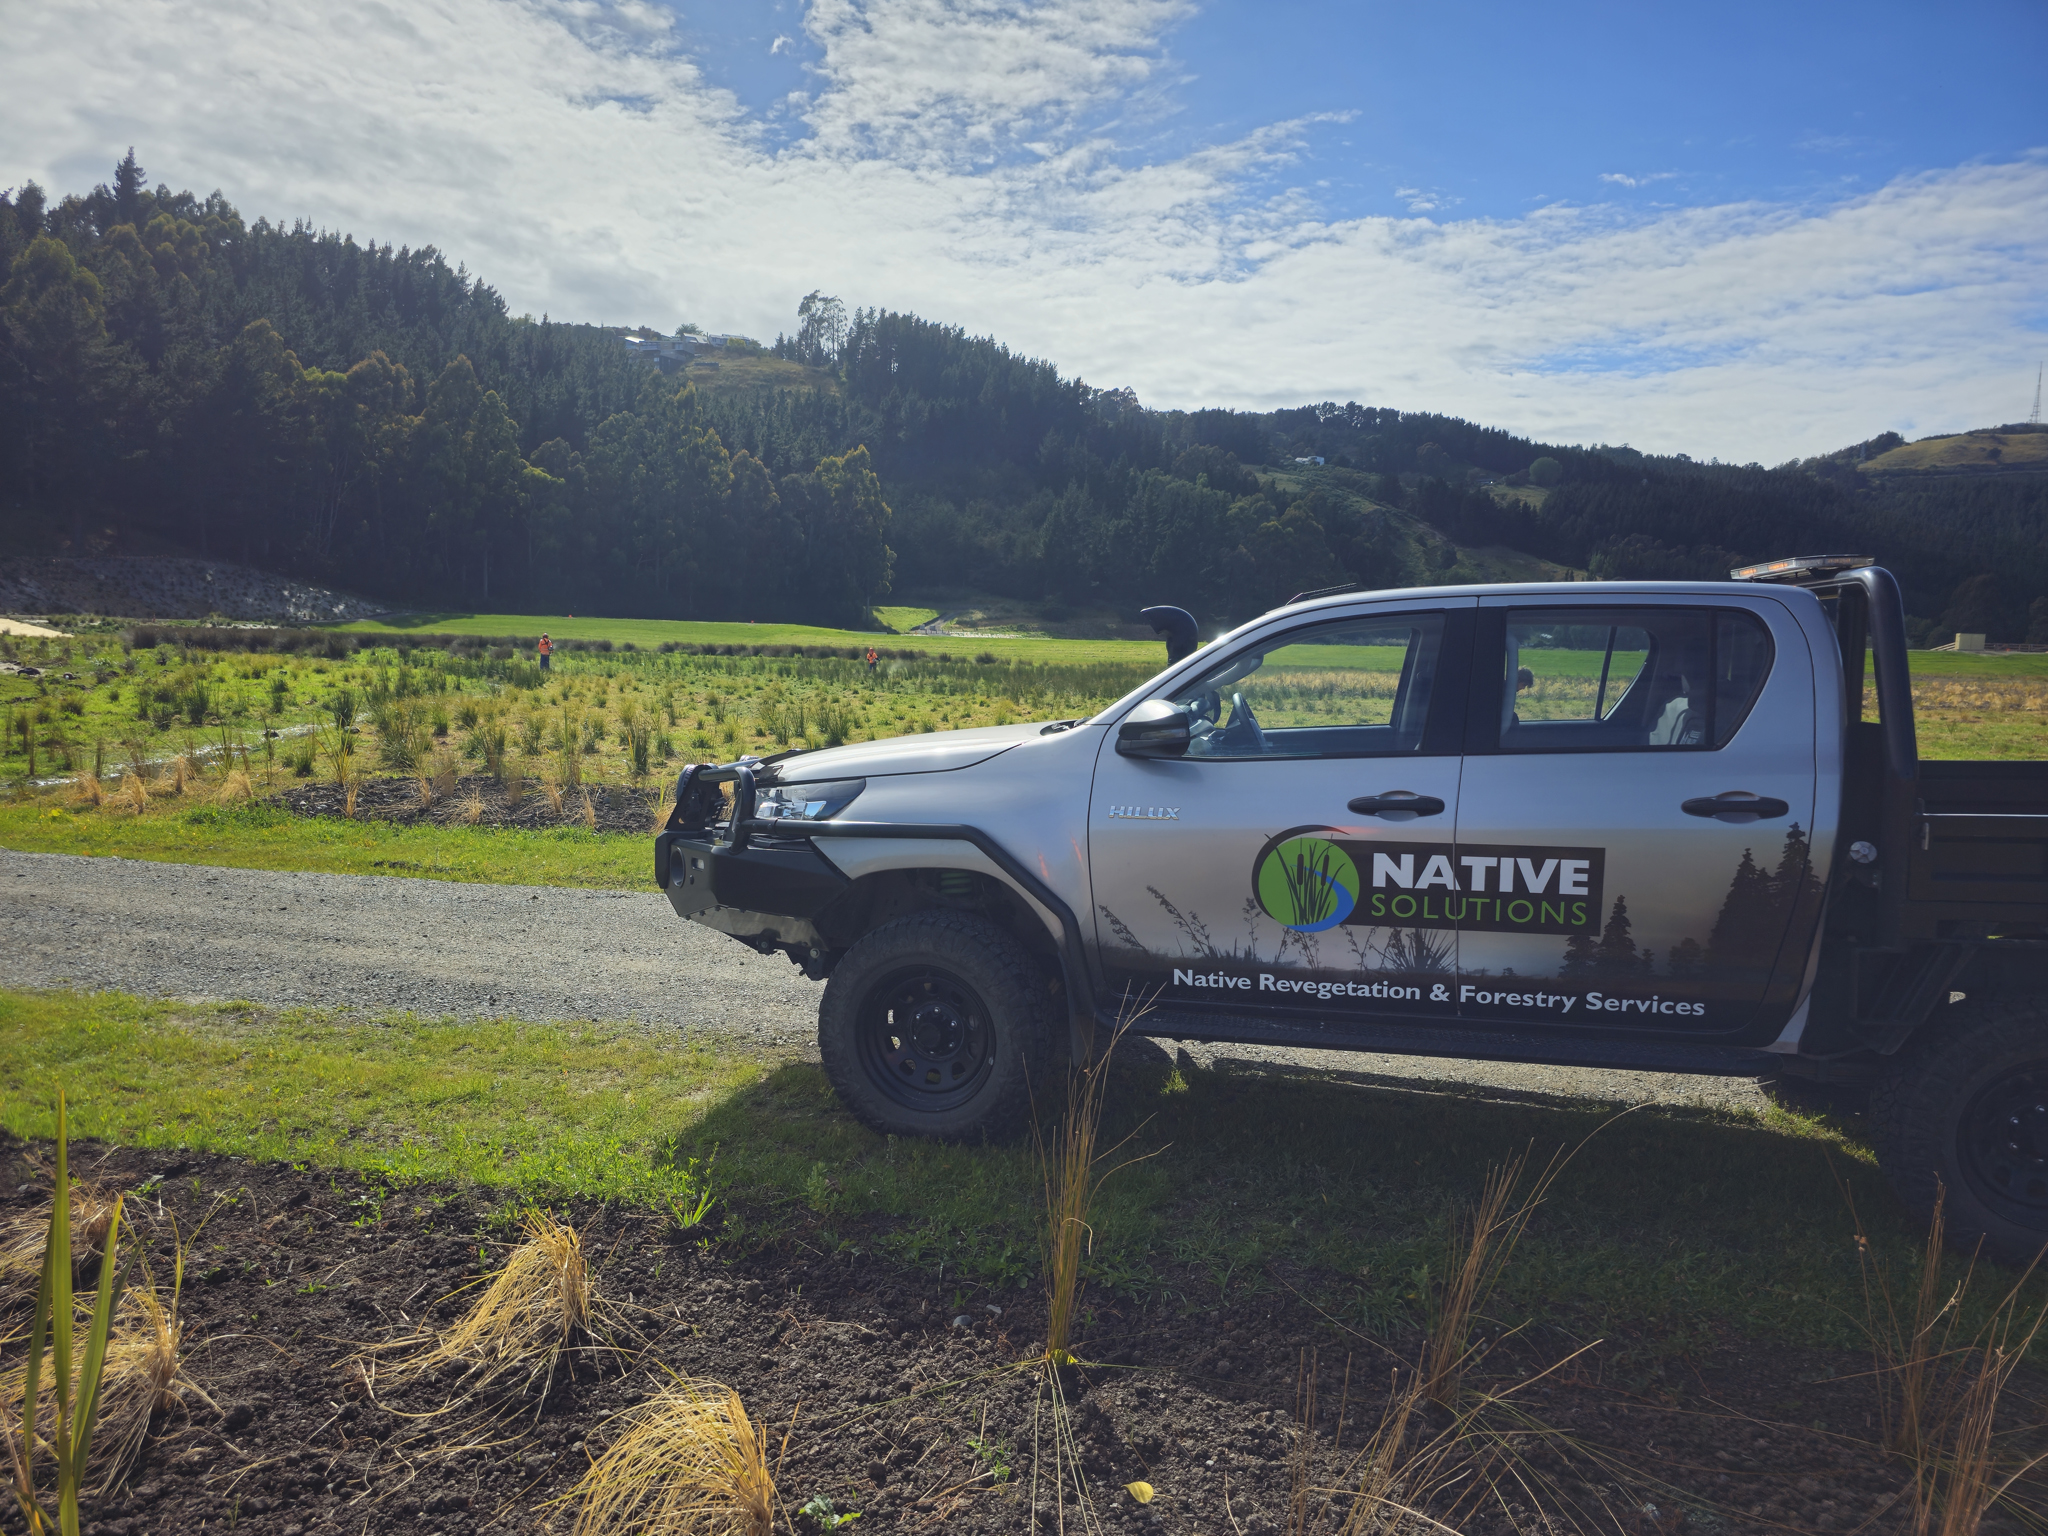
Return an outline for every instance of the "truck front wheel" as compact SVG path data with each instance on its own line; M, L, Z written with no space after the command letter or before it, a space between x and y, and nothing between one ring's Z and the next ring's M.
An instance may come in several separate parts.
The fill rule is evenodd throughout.
M2048 999L2034 998L1989 1006L1982 1016L1943 1030L1894 1061L1871 1093L1871 1116L1882 1167L1901 1198L1920 1220L1931 1215L1938 1185L1946 1190L1946 1222L1952 1244L1968 1252L1981 1242L1984 1254L2017 1266L2029 1264L2048 1242Z
M835 965L820 1007L819 1041L824 1067L841 1101L865 1124L878 1132L957 1140L1002 1140L1022 1129L1030 1110L1032 1080L1049 1059L1048 1009L1030 955L1010 934L983 920L957 911L914 913L878 927L856 943Z

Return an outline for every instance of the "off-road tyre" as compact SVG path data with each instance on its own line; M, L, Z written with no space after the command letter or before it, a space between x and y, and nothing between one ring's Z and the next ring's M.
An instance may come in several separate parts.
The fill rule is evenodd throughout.
M1951 1246L2023 1267L2048 1245L2048 996L1994 999L1947 1022L1891 1062L1870 1093L1870 1122L1881 1166L1902 1202L1922 1222L1932 1214L1939 1189L1945 1190L1945 1222Z
M834 967L820 1007L819 1042L824 1067L841 1101L858 1119L877 1132L954 1141L1002 1141L1019 1134L1030 1117L1033 1086L1051 1059L1051 1007L1039 966L1016 938L981 918L957 911L913 913L877 927L853 945Z

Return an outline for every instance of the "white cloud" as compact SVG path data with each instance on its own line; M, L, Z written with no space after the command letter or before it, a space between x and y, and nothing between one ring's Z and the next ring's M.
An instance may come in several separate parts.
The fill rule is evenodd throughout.
M1666 171L1637 176L1624 173L1601 173L1598 179L1602 182L1630 188L1636 188L1676 178L1677 172Z
M1743 205L1658 212L1548 205L1515 220L1447 219L1442 191L1402 189L1414 217L1332 221L1285 173L1316 124L1285 123L1169 159L1131 159L1118 135L1134 111L1170 108L1167 32L1187 12L1180 0L817 0L805 23L818 55L812 90L789 101L805 133L782 149L686 56L667 12L638 0L429 0L336 7L307 0L73 0L12 11L0 71L0 185L34 176L56 192L99 182L131 141L154 180L224 191L250 216L304 217L369 238L438 246L496 284L516 310L668 327L683 317L766 336L790 325L796 298L814 288L963 324L1157 404L1270 406L1326 398L1450 411L1544 436L1769 461L1852 442L1886 426L1922 433L2023 415L2009 383L2030 368L2048 315L2048 154L1915 176L1826 207Z
M793 50L796 40L787 35L778 35L773 41L769 50L772 55L777 55Z

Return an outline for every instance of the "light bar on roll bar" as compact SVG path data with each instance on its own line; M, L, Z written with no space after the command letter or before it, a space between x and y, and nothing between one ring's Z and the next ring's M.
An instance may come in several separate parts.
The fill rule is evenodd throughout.
M1854 554L1827 554L1794 557L1732 569L1729 578L1738 581L1800 581L1806 579L1874 565L1876 561L1874 556Z

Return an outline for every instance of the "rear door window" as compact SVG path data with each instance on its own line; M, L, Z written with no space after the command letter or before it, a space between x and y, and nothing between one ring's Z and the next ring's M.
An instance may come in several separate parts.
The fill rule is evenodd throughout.
M1508 611L1497 749L1506 752L1712 750L1734 739L1770 671L1772 652L1768 630L1755 616L1740 609L1577 607Z

